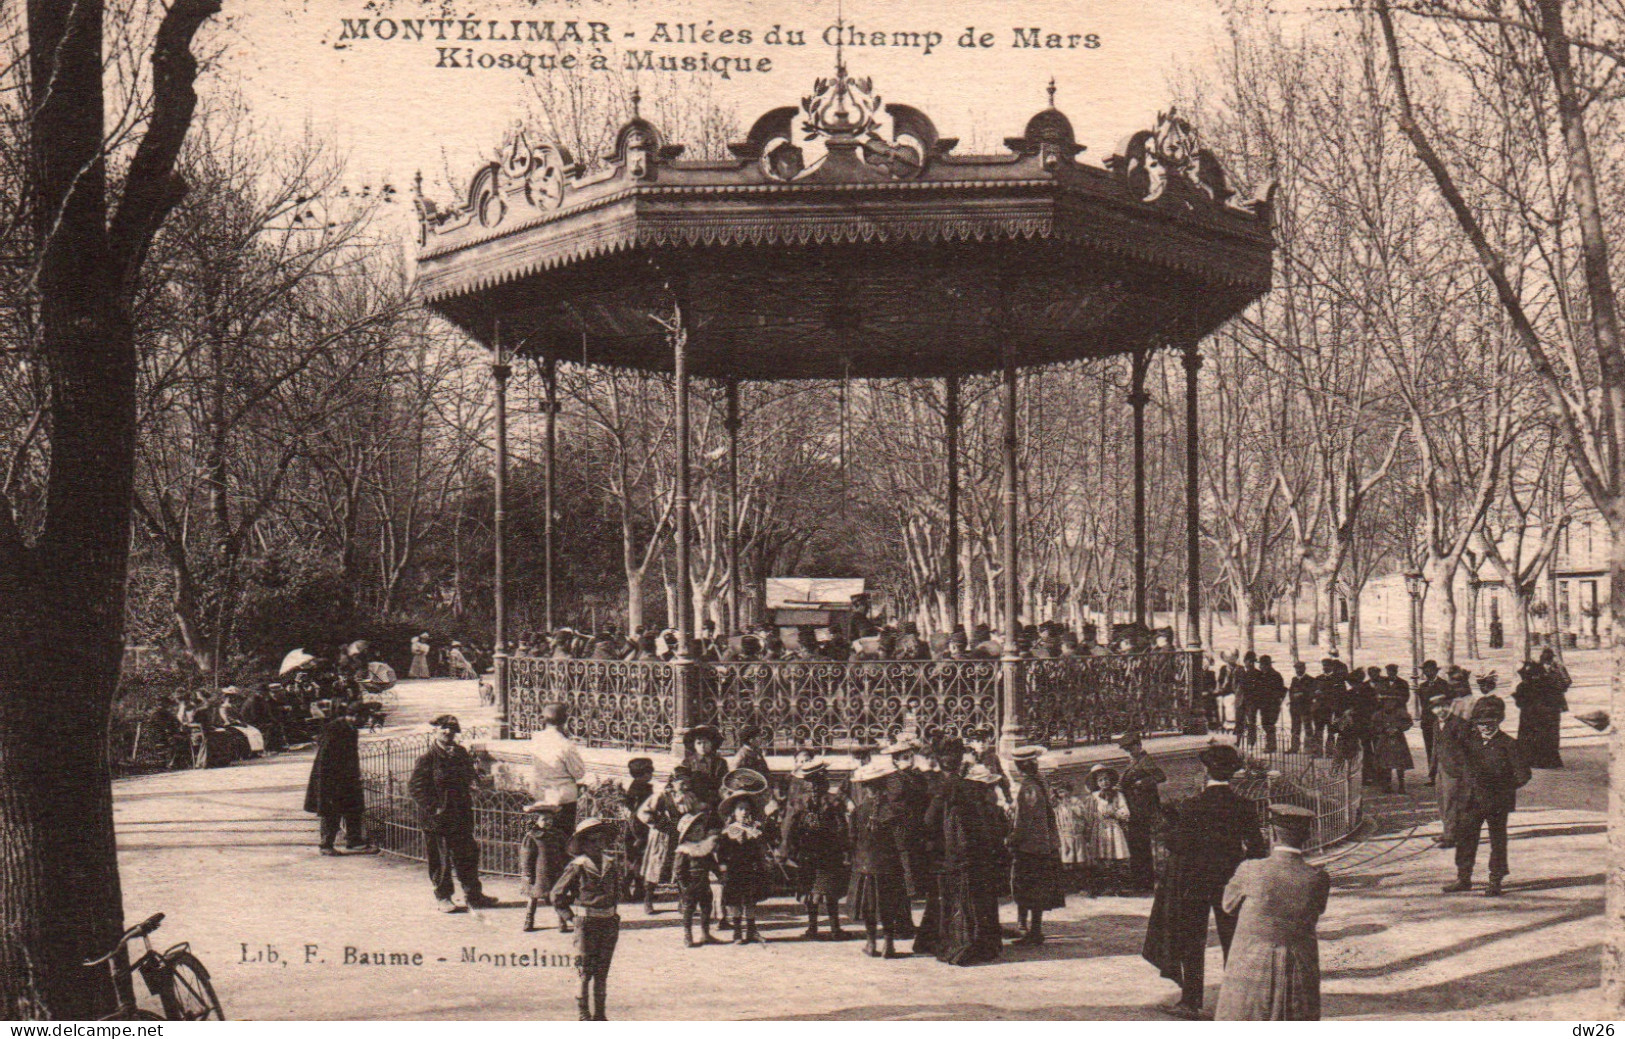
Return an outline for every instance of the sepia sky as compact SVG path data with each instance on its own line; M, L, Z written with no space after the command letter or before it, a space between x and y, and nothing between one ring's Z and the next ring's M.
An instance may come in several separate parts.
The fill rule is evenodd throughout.
M456 4L392 0L226 0L225 17L215 31L222 69L203 83L205 94L235 80L264 132L280 135L310 129L336 140L349 156L353 179L387 178L404 188L418 169L433 184L447 168L460 180L493 153L532 81L518 69L435 68L440 60L523 61L521 55L602 54L613 69L624 69L629 49L698 59L702 54L771 62L771 70L714 74L717 101L736 105L742 130L767 108L800 102L816 78L833 70L835 50L821 37L837 18L837 0L747 2L742 0L579 0L572 2L481 0ZM920 46L846 46L849 71L871 78L883 100L912 104L929 114L942 134L989 144L1020 133L1026 119L1045 104L1045 86L1052 75L1058 86L1057 106L1070 116L1089 162L1101 163L1127 134L1146 126L1167 100L1169 74L1207 63L1224 24L1217 0L975 0L946 3L921 0L844 0L843 19L860 33L940 33L941 41L929 55ZM572 20L586 37L592 20L610 26L609 43L557 44L489 40L493 19L500 34L510 33L510 19L553 23L559 35ZM752 43L654 43L659 22L674 36L678 26L752 32ZM1014 47L1016 27L1059 36L1060 47ZM774 26L806 33L804 46L768 45L763 37ZM371 21L368 40L345 40L345 19L391 19L390 27ZM403 40L407 19L447 19L423 24L426 39ZM961 48L959 41L972 26L978 45L991 34L992 47ZM593 75L602 73L538 71L534 75ZM376 39L379 28L395 39Z

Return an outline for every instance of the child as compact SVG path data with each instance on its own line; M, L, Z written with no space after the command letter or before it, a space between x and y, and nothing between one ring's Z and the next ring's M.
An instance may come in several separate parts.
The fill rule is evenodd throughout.
M1131 815L1125 798L1117 788L1117 772L1109 767L1098 765L1091 770L1090 779L1094 788L1093 797L1096 816L1096 835L1094 851L1100 866L1094 884L1094 894L1098 895L1109 878L1112 894L1120 894L1126 883L1126 870L1130 855L1125 826Z
M641 863L640 874L644 883L643 893L645 914L655 913L654 899L658 886L672 881L673 858L680 822L686 815L698 811L700 807L693 797L687 767L680 765L673 770L670 782L660 791L651 795L637 810L635 818L647 828L645 850Z
M578 1006L580 1020L606 1021L607 979L620 928L617 907L624 882L623 867L618 857L608 851L616 832L614 825L598 818L587 818L578 824L566 850L573 857L549 894L553 906L567 923L575 916L571 904L579 904L581 917L576 938L580 984Z
M1093 802L1084 800L1073 785L1057 781L1052 791L1062 864L1072 882L1069 886L1074 888L1081 875L1089 871L1094 862L1093 846L1095 837L1095 811Z
M756 921L756 905L768 887L767 858L769 842L752 794L734 793L725 798L719 806L719 814L727 821L717 839L716 855L723 868L722 902L726 913L732 916L734 943L739 944L760 942Z
M653 781L654 769L652 758L638 757L626 762L631 779L623 798L629 819L624 835L627 863L641 865L648 842L649 826L638 818L637 811L654 794ZM634 900L641 900L647 885L640 870L629 870L628 896Z
M677 825L671 877L677 888L683 920L686 947L691 948L713 942L710 930L710 919L713 903L710 878L720 872L715 854L717 838L708 825L708 813L700 811L684 815ZM697 915L701 929L701 939L697 942L693 935L693 925Z

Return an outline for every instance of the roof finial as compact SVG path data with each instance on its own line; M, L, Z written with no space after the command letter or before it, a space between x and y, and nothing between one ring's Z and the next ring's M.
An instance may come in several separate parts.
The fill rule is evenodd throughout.
M1050 108L1055 108L1055 98L1057 87L1053 74L1049 80L1046 90L1048 97L1048 103Z
M630 97L633 113L633 119L640 118L640 110L641 94L638 87L635 84Z
M837 79L844 79L846 73L844 63L843 43L844 29L844 7L843 0L837 0L837 45L836 49L837 69Z

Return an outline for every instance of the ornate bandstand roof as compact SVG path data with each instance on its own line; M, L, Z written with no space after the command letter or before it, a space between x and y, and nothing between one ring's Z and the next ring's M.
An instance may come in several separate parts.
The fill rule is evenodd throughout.
M726 160L691 161L635 108L601 168L591 172L559 146L530 144L522 132L474 176L465 203L447 210L419 197L418 288L436 310L489 346L497 335L516 352L659 370L672 366L668 335L675 299L688 307L693 374L758 379L918 376L984 371L1000 367L1008 350L1024 366L1165 346L1208 333L1269 289L1273 247L1269 197L1241 201L1189 123L1172 111L1129 139L1102 167L1083 162L1070 120L1050 103L997 155L962 155L916 107L884 103L869 83L839 67L796 107L776 107L760 117Z

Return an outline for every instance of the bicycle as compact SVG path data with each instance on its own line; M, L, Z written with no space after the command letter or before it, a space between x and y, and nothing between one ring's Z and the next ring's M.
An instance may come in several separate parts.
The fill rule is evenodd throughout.
M102 956L85 961L85 967L108 965L119 1000L117 1009L100 1020L225 1020L224 1014L207 969L183 941L160 953L154 950L149 937L161 924L165 914L157 913L126 931L113 948ZM136 972L140 974L150 994L158 997L164 1013L157 1013L137 1005L131 979ZM143 941L146 949L134 963L129 963L128 944L138 938Z

